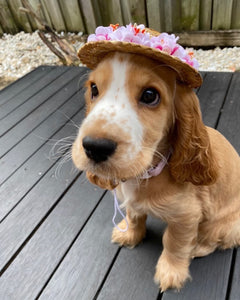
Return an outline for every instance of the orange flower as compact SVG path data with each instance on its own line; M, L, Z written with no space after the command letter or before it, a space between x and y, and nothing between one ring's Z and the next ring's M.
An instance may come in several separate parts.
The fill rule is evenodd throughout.
M191 59L193 59L194 54L195 53L191 51L189 52L188 53Z
M137 35L140 31L140 29L135 27L134 28L135 35Z
M117 24L113 25L115 24L110 24L110 25L113 29L114 32L119 26L118 22Z

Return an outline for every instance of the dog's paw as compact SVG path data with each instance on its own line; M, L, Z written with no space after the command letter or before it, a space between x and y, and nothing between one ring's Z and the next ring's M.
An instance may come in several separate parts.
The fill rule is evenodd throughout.
M170 263L166 256L163 253L160 258L157 264L154 279L155 283L158 284L162 292L165 291L170 288L176 289L179 291L183 286L187 279L191 279L188 268L188 264L182 263Z
M139 244L145 236L146 232L145 228L137 229L136 227L132 229L130 225L128 229L126 232L122 232L120 231L116 228L113 229L111 242L119 244L121 246L125 246L130 248L134 248L137 244ZM126 224L125 220L122 220L118 225L118 226L120 229L124 229L126 228Z

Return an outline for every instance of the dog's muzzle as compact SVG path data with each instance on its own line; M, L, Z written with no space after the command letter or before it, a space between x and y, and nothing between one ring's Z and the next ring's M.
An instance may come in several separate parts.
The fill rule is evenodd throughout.
M90 136L87 136L83 138L82 143L83 147L88 158L92 160L97 163L105 161L112 155L113 155L117 147L117 143L109 139L101 138L94 138Z

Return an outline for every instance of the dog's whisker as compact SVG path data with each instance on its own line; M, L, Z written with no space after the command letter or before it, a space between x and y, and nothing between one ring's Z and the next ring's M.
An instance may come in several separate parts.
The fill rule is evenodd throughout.
M71 144L69 145L70 144L65 144L67 145L64 145L58 148L56 152L54 153L57 154L63 154L67 151L65 150L69 150L69 148L71 148Z
M78 85L77 83L79 91L82 87L82 80L83 82L85 78L85 82L86 81L89 75L89 71L87 71L87 72L80 76L78 81Z
M81 184L85 184L89 182L88 181L86 177L84 176L81 181Z
M74 141L75 137L76 136L68 136L56 141L50 150L49 153L50 158L56 158L60 156L58 155L63 155L68 149L72 147L72 142Z
M71 160L71 153L66 153L62 158L57 164L57 166L55 170L55 177L58 178L59 178L61 173L60 173L63 166L63 165Z
M72 175L76 175L80 172L79 169L76 168L75 165L72 165L72 167L70 173ZM71 158L70 156L70 158L69 161Z

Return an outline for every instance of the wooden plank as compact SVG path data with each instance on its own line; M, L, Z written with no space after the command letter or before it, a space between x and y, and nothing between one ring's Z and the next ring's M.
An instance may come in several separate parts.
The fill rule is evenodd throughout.
M40 158L43 155L48 155L49 148L46 144L35 156L35 159L39 157L46 166L42 166L38 165L32 169L28 169L30 174L31 172L34 177L38 184L33 186L23 199L17 196L19 201L20 201L13 211L5 219L1 221L1 225L0 234L2 242L0 246L1 251L0 258L0 275L6 264L28 237L37 225L47 213L52 206L64 192L68 187L77 175L78 172L73 172L73 165L71 160L64 163L64 158L59 162L55 164L48 162L46 158ZM66 128L71 133L70 127L66 127L54 136L57 138L62 138L62 134L66 133ZM75 121L83 117L82 110L73 117ZM58 172L59 164L61 165L63 162L61 176ZM16 229L20 231L14 239L16 233L15 228L18 223L20 227ZM43 171L43 175L36 180L36 175ZM33 166L34 161L32 158L28 165L24 166ZM5 194L5 202L8 201L7 194ZM15 183L15 188L19 189L20 187ZM22 215L21 211L25 211ZM27 184L26 179L24 184ZM29 219L27 216L29 213ZM26 217L29 220L25 220Z
M2 36L4 32L0 23L0 36Z
M111 220L113 212L113 206L111 206L113 199L111 193L107 193L82 231L57 271L56 272L41 295L39 299L65 299L69 297L72 299L79 299L84 300L93 299L98 289L99 289L111 263L118 251L118 246L111 244L110 240L112 228ZM84 197L80 197L82 201L70 199L71 203L69 204L76 202L75 206L77 211L84 204L80 202L87 202L89 207L91 202L85 201ZM77 226L81 222L74 210L73 214L77 219ZM81 193L81 188L78 188L75 197L79 198L78 193ZM57 234L52 231L47 234L51 236ZM54 220L49 220L49 227ZM65 286L60 283L62 282L68 282ZM85 194L86 199L89 199L89 195ZM69 230L69 225L67 225L67 230ZM109 204L112 208L109 209ZM63 242L58 241L62 244Z
M240 29L240 1L238 0L233 0L232 14L231 21L231 29Z
M154 29L160 32L162 31L161 18L161 13L160 15L161 7L161 2L159 1L152 0L148 0L146 1L147 9L147 17L149 29L150 28Z
M159 257L162 251L162 245L161 240L165 226L160 220L149 217L147 223L147 234L145 239L140 245L133 249L122 248L120 253L117 258L101 290L97 299L101 300L106 299L115 299L117 295L121 295L121 299L131 299L146 300L157 299L159 292L159 287L155 284L153 279L156 265Z
M77 175L70 172L72 167L72 162L65 163L65 171L60 178L56 178L55 173L57 165L54 165L45 175L40 181L17 206L5 220L1 223L0 234L2 242L0 246L1 251L0 260L0 276L4 273L6 265L18 251L21 247L29 238L31 234L41 223L44 218L64 194L68 187L75 179ZM0 286L2 283L2 279L1 277ZM2 294L2 290L0 287L0 291ZM66 186L66 180L68 183Z
M40 0L28 0L29 3L33 8L36 13L40 19L47 22L47 20L45 18L44 14ZM28 18L31 25L33 31L39 29L37 23L33 17L29 14L28 13ZM23 2L22 5L24 8Z
M47 5L44 0L40 0L40 2L42 10L44 17L45 20L47 24L53 28L53 26L52 21L48 12Z
M121 8L120 0L110 0L106 2L109 3L108 8L111 19L111 23L115 24L116 23L123 24L123 20Z
M230 271L231 265L232 251L231 249L223 251L217 251L207 256L202 258L198 258L193 260L190 266L190 270L192 278L192 281L188 281L184 287L179 293L173 290L170 290L164 293L162 300L185 300L190 299L203 300L207 299L216 300L225 300L226 298L228 283L228 279Z
M22 7L22 3L21 0L8 0L8 4L12 14L14 18L14 20L19 29L24 31L27 32L32 32L32 29L27 16L25 13L19 11L19 8Z
M10 299L17 295L21 299L35 299L55 269L71 246L76 237L80 234L82 229L98 203L103 193L102 190L86 182L82 183L81 176L68 191L25 247L3 274L0 283L0 291L2 296L4 295L6 299ZM14 212L9 216L13 229L2 225L0 231L4 237L4 245L7 237L8 242L14 241L14 237L8 238L6 230L10 233L18 227L19 235L26 228L29 233L29 228L34 228L60 196L64 189L64 185L62 180L50 179L53 172L49 172L48 176L42 182L41 186L38 184L35 190L35 196L32 191L24 201L21 215ZM88 236L88 240L92 240L95 246L93 250L104 254L105 260L109 263L109 255L113 255L116 251L117 246L105 243L103 243L104 237L110 233L111 228L108 210L109 202L109 198L106 196L97 214L92 235ZM100 266L104 263L100 261L99 263L100 274L106 275L103 269ZM69 168L65 170L65 179L69 178ZM8 285L10 278L14 278L10 290ZM83 248L88 255L92 248ZM100 229L95 223L101 224ZM96 263L92 260L92 267ZM49 192L52 196L49 200ZM90 198L92 201L85 201ZM94 280L95 285L99 284ZM95 238L101 243L96 242ZM81 270L85 273L87 270Z
M99 8L99 12L101 21L101 25L104 26L109 26L112 22L111 23L112 18L109 13L109 6L107 1L101 0L97 0L92 3L92 4L94 8L96 3L97 4ZM115 19L113 22L113 24L115 24L117 23ZM94 30L91 32L95 32L95 27ZM96 19L96 23L98 23L97 21ZM93 10L96 11L96 9Z
M88 34L93 33L94 33L96 28L99 24L100 21L100 9L97 3L95 1L93 6L92 1L79 0L80 9L81 9L84 21L85 26ZM96 15L95 11L98 11L99 13L97 14ZM103 22L102 25L104 25Z
M18 32L18 30L17 26L14 21L14 19L9 8L6 0L0 0L0 23L2 27L4 32L14 34Z
M166 32L173 32L173 9L176 9L173 6L171 1L162 1L162 5L163 7L161 11L161 19L164 21L163 28L162 30Z
M225 100L226 95L232 78L232 73L228 72L206 72L206 76L204 78L203 83L198 92L198 95L200 102L203 120L206 125L214 128L217 124L219 113Z
M201 0L200 3L199 21L199 30L210 30L213 28L211 28L212 10L212 1L214 0Z
M54 30L59 31L57 32L65 31L66 33L66 29L63 17L61 11L60 6L59 8L58 0L42 0L42 3L44 3L46 9L51 20L52 25Z
M102 20L101 11L101 6L99 2L99 0L91 0L88 2L91 2L92 7L94 15L95 21L97 25L98 26L102 26L104 25L104 21ZM82 13L84 16L83 10ZM94 30L95 32L95 27ZM80 0L82 1L84 0Z
M67 2L64 0L59 0L59 4L61 9L64 20L66 25L67 31L72 32L84 32L85 30L84 24L82 18L78 2L77 0L68 0Z
M42 105L16 127L16 129L12 129L11 131L16 140L19 135L20 137L17 146L16 143L17 141L12 140L12 134L6 135L2 138L2 146L6 151L4 144L11 138L10 144L13 144L13 149L4 156L1 159L0 165L2 166L7 165L7 168L2 168L2 172L0 174L0 183L4 182L25 160L45 142L44 137L38 136L38 140L32 138L32 134L28 135L31 133L36 134L38 130L34 131L38 126L42 124L46 119L63 105L72 95L76 94L78 87L79 77L77 76L64 88L59 90L53 97ZM50 129L50 134L48 137L53 134ZM40 135L41 130L42 125L39 130ZM27 134L24 133L28 130ZM34 140L35 144L32 144Z
M171 1L172 9L172 24L173 32L177 32L182 30L181 17L181 1L177 0L173 0ZM167 23L167 20L166 21Z
M232 81L228 92L224 106L223 106L221 115L218 126L218 130L228 139L238 152L239 154L240 152L240 140L239 136L240 120L239 116L240 114L240 103L239 99L240 91L240 72L235 72L233 75Z
M182 30L198 30L199 28L199 14L200 4L200 0L182 0L181 3L181 24Z
M129 2L127 1L121 1L121 9L122 13L123 25L129 24L130 23L134 23L133 20L131 13L131 8L130 10ZM140 24L142 23L137 23Z
M121 9L120 0L107 0L109 1L102 0L98 0L100 11L102 21L104 26L109 26L109 24L114 24L118 23L122 25L124 23L122 14Z
M5 134L1 139L0 155L1 157L6 153L25 137L35 128L39 125L65 101L75 93L76 93L78 87L77 84L79 77L80 69L76 68L68 71L68 79L64 76L60 76L54 83L50 85L45 89L42 90L42 93L38 93L35 97L35 99L39 99L43 104L36 108L33 114L29 115L18 124L18 126L14 127ZM63 88L59 89L60 85ZM75 80L72 79L75 78Z
M128 1L121 1L121 5L123 18L123 23L126 24L132 23L143 24L147 24L145 8L145 1L143 0L132 0Z
M229 300L235 300L239 298L240 291L239 287L240 277L240 267L239 269L240 261L240 249L239 247L236 251L236 257L233 271L233 275L232 279L230 292L229 296Z
M223 30L230 29L231 27L231 20L232 10L233 0L227 0L229 1L221 0L214 0L213 3L213 8L212 25L212 29L215 30Z
M28 73L22 77L12 83L0 91L0 106L27 88L33 83L44 76L49 72L50 72L53 67L51 66L41 66Z
M176 0L166 1L160 1L148 0L147 3L147 7L148 19L149 27L154 29L160 32L172 32L181 31L182 27L181 26L181 1Z
M61 154L65 153L62 149L70 151L71 143L76 135L77 128L72 124L79 124L85 113L83 108L84 104L83 97L84 90L81 90L81 92L76 94L71 98L45 121L31 133L28 137L18 144L9 154L9 160L6 161L5 168L15 169L11 162L15 162L15 168L21 165L0 187L0 223L17 204L38 181L42 178L49 168L54 164ZM55 154L51 154L53 147L57 141L60 145L56 147ZM58 150L60 153L56 154ZM62 166L58 163L60 168Z
M240 46L240 30L226 30L226 31L219 30L217 31L204 31L181 32L176 33L176 35L180 37L179 43L184 46L200 47L201 46L212 47L223 46L221 47L234 46Z
M0 128L1 126L0 132L0 136L7 130L8 130L13 126L10 124L15 124L14 119L14 115L18 115L17 116L16 122L21 119L21 107L23 104L23 107L27 105L28 100L32 101L32 97L38 93L44 88L59 77L65 72L69 69L66 68L56 68L58 69L53 69L48 72L45 76L40 78L36 81L31 84L28 88L24 90L14 97L13 97L3 104L1 105L0 118ZM14 111L19 107L19 111ZM28 114L27 110L24 115ZM5 124L4 126L4 122L5 120ZM7 116L7 121L6 119Z

